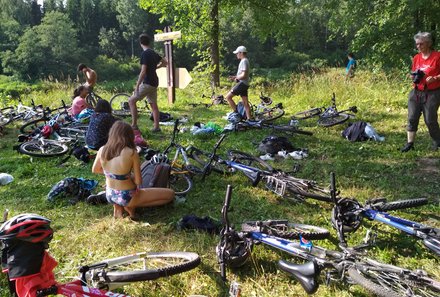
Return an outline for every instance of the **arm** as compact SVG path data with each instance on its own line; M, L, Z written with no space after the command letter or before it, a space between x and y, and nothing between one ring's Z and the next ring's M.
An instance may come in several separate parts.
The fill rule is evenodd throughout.
M104 173L101 162L101 158L102 148L100 148L95 158L95 160L92 167L92 173L104 174L102 173Z
M168 61L164 58L163 57L157 66L157 68L166 67L168 65Z
M138 188L142 183L142 179L140 165L140 159L138 154L134 149L133 158L133 166L134 182L137 186Z

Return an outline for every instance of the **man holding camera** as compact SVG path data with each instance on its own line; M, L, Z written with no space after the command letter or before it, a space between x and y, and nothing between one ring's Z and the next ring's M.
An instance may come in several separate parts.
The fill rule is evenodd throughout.
M412 66L411 74L414 88L411 91L408 98L408 114L407 137L407 142L403 148L401 148L401 152L407 152L414 148L414 142L421 114L423 113L424 119L429 131L429 133L433 141L432 149L436 151L440 145L440 130L438 122L438 111L440 104L440 52L433 50L432 46L433 44L432 35L427 32L420 32L413 36L419 53L414 56Z

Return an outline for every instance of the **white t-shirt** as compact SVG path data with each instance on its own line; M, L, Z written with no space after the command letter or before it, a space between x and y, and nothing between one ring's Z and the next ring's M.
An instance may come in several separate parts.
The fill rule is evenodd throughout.
M250 64L247 58L243 58L240 62L238 67L237 76L241 75L242 72L246 72L246 76L242 79L240 81L247 85L249 85L249 84Z

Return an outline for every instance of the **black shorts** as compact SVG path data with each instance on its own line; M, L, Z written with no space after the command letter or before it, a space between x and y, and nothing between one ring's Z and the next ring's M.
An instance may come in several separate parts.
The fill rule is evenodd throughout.
M235 85L231 91L234 95L244 96L248 96L248 92L249 86L243 83L244 82L239 82L239 83Z

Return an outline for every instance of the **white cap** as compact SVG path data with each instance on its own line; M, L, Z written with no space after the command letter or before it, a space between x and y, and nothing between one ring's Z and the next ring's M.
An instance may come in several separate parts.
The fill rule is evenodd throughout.
M238 46L236 50L233 52L234 54L241 53L247 53L247 51L246 47L242 46Z

